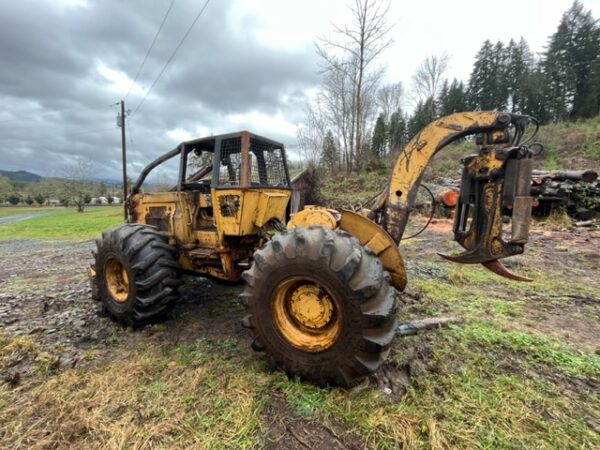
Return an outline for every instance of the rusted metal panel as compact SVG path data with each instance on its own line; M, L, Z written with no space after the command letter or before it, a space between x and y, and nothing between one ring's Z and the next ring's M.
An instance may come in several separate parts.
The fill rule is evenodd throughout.
M146 214L145 219L146 224L154 226L161 231L168 231L169 227L169 217L167 213L167 208L163 206L150 206L148 209L148 213Z

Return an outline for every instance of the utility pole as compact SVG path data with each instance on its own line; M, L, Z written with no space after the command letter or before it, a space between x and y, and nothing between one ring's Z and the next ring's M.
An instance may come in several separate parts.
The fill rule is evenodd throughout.
M128 218L126 202L127 194L128 194L127 179L126 154L126 144L125 115L126 117L124 100L120 100L120 114L117 121L118 125L121 129L122 153L122 166L123 188L123 197L122 199L124 211L124 219L127 220Z

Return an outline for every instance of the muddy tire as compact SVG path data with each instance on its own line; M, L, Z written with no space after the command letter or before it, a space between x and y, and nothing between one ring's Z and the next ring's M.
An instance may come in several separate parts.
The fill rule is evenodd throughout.
M177 288L180 283L177 277L176 249L168 244L168 239L151 227L137 224L127 224L117 228L104 231L101 239L96 241L97 249L93 268L96 274L95 281L98 296L108 314L120 324L136 327L154 321L168 311L179 297Z
M387 356L397 328L395 291L389 284L390 277L383 269L379 259L370 249L361 246L357 239L342 231L334 231L317 225L279 233L261 249L255 253L253 266L243 275L246 285L240 297L248 312L241 324L254 332L253 349L266 351L273 364L287 373L322 385L333 384L348 387L356 384L378 368Z

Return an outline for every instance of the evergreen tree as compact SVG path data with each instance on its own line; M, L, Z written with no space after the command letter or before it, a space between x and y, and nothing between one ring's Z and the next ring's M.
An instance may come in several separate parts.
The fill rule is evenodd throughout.
M533 62L533 56L525 39L522 37L518 43L511 39L506 50L507 55L506 80L508 100L508 106L512 112L524 111L524 100L525 92L528 80L531 74Z
M431 97L424 102L419 102L412 117L410 119L408 123L408 133L409 139L413 137L427 125L436 118L436 107L434 99Z
M445 109L445 103L447 100L449 92L449 86L448 79L444 79L443 83L438 95L437 100L437 104L439 108L439 112L440 116L444 116L447 109L446 107Z
M492 69L493 73L492 96L492 102L489 109L506 110L509 96L507 77L508 69L508 53L502 42L498 41L494 46L493 51L493 62Z
M589 111L590 117L596 115L600 115L600 57L597 57L595 61L591 64L591 72L590 95L590 107Z
M590 11L583 11L583 5L576 1L571 9L576 22L572 47L575 75L575 86L571 118L590 118L599 113L599 97L596 89L599 83L600 71L600 27L592 16Z
M399 109L392 113L390 118L390 122L388 128L388 139L390 151L395 151L403 148L407 141L407 125L406 120L401 110Z
M471 106L478 109L485 110L502 110L506 108L508 96L508 87L506 78L507 66L507 53L502 42L499 41L493 46L490 40L486 40L477 54L469 82L469 94Z
M542 62L538 62L530 71L524 80L521 92L522 97L521 100L521 112L537 118L540 122L544 123L551 119L546 103L547 93L548 89L545 83L545 76L542 67Z
M559 120L570 118L592 117L598 113L598 98L596 90L596 86L600 83L597 79L598 75L597 64L600 54L600 28L593 18L590 11L584 11L583 5L579 1L575 1L571 7L563 16L556 32L551 36L543 65L545 78L548 89L545 100L552 120Z
M34 199L40 206L44 204L45 199L44 195L40 193L38 193L34 198Z
M383 113L381 113L377 118L373 132L371 147L372 152L375 159L379 159L384 156L386 152L387 144L388 127L385 120Z
M470 102L473 108L482 109L491 109L492 100L491 95L494 76L493 67L493 46L490 40L485 40L476 56L469 82L469 92Z
M328 130L323 140L322 152L321 157L321 163L328 171L333 172L338 168L338 148L336 140L331 130Z
M442 116L448 115L453 113L465 111L469 109L467 94L463 81L459 81L455 78L449 86L448 88L446 82L438 99L439 111L439 115ZM445 94L444 92L444 87L447 87Z

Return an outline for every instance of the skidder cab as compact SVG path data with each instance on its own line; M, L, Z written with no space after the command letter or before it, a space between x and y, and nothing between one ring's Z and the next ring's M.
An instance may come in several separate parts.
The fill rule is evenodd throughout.
M287 205L291 194L289 178L283 145L248 132L241 132L185 142L152 163L144 170L133 187L127 206L131 222L151 225L169 237L170 244L178 249L178 262L182 268L231 281L238 281L244 268L249 267L251 255L261 240L266 228L273 228L273 223L284 223ZM178 184L169 191L156 193L142 192L142 184L151 171L173 157L180 160Z

